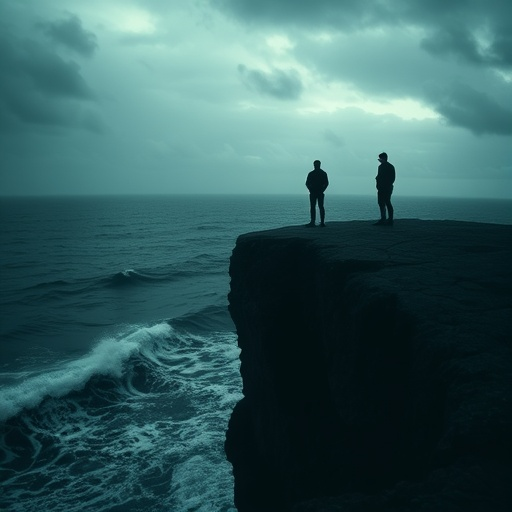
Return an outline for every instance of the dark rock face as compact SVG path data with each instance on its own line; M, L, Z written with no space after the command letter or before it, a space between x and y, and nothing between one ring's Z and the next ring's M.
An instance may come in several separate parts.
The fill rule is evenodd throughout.
M333 223L324 229L289 228L243 235L238 240L231 259L230 311L238 332L244 397L233 410L226 438L226 457L232 462L235 481L235 504L240 511L509 511L512 501L508 483L512 482L512 226L440 221L400 220L393 226L376 227L364 222Z

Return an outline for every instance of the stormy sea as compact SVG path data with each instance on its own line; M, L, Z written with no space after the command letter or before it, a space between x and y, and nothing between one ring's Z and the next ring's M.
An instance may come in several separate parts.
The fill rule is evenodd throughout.
M309 202L307 196L163 196L0 198L0 511L194 511L209 512L234 511L232 473L223 451L224 436L230 414L242 391L236 333L227 309L229 257L239 234L309 222ZM394 197L396 223L402 218L441 219L512 224L512 201L455 199L407 198ZM379 215L375 197L326 195L326 230L330 221L368 220L368 230Z

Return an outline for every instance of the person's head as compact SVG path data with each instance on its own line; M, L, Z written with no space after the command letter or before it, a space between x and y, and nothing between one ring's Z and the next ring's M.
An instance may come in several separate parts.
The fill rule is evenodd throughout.
M314 164L314 168L316 169L320 169L321 163L321 161L320 160L316 160L312 163Z
M388 158L388 157L387 153L383 152L382 153L378 155L378 160L381 162L387 162Z

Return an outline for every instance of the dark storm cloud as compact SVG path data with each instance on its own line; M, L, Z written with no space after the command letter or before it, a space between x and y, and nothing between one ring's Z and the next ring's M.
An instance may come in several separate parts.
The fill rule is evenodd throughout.
M466 128L479 135L485 134L508 135L512 134L512 109L499 104L491 97L465 84L455 83L447 87L432 87L426 93L433 106L445 119L449 124Z
M415 0L410 12L404 10L406 20L414 23L427 31L427 35L422 43L422 47L433 55L447 57L454 56L470 64L485 66L502 69L510 69L512 65L512 3L508 0L475 0L464 2L456 0L439 1L434 4Z
M74 51L83 56L89 57L93 55L97 47L96 37L93 33L88 31L83 28L81 20L76 16L70 16L66 19L53 22L42 22L35 25L39 28L46 34L49 39L66 47Z
M455 26L457 27L446 27L442 30L436 30L421 42L422 48L433 55L439 57L452 55L468 63L480 66L494 67L500 69L506 69L512 66L512 37L507 35L495 37L492 43L486 47L479 41L472 32L464 27Z
M479 50L477 42L473 34L463 26L457 26L442 30L437 30L422 41L421 46L433 55L455 54L461 57L468 62L475 64L484 64L484 57Z
M91 122L92 113L86 113L81 107L84 101L90 103L95 97L82 76L78 64L65 61L51 49L33 40L22 40L6 33L0 36L0 60L2 64L2 78L0 82L0 126L5 129L17 123L43 125L70 126L81 126L89 130L97 131L98 123Z
M303 88L302 82L296 73L292 71L287 73L281 70L275 69L271 73L266 73L261 71L248 69L243 65L239 65L238 70L245 84L264 95L271 96L281 100L295 100L299 98L302 92Z
M93 95L80 73L80 67L73 61L66 62L60 57L37 44L29 41L23 44L17 62L17 67L13 71L27 77L35 89L45 95L56 97L66 97L85 100L92 99Z
M385 13L380 6L381 2L372 2L356 0L318 0L312 1L282 0L261 0L257 1L249 0L211 0L214 6L247 22L254 23L263 23L283 25L294 25L312 29L330 27L343 28L360 27L374 22Z
M211 0L212 4L227 13L249 23L258 23L299 28L311 32L328 29L334 31L353 31L365 28L390 28L408 25L420 28L426 32L423 48L436 56L446 56L455 55L469 62L502 68L512 68L512 3L508 0L432 0L427 2L423 0L323 0L310 1L282 0Z

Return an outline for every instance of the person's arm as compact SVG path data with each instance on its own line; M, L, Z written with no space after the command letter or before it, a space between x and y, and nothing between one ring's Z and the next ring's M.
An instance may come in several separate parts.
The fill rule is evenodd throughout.
M388 188L392 187L395 177L395 173L393 165L388 163L383 171L384 171L381 176L380 178L382 186L387 189Z

